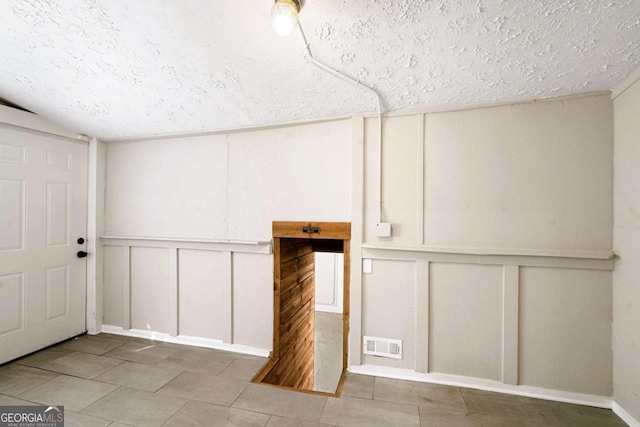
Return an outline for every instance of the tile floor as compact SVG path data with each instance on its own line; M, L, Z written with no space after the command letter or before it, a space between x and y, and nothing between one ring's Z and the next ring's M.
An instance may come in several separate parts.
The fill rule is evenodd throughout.
M96 336L83 336L36 353L0 367L0 405L27 404L39 403L65 405L66 427L79 426L232 426L315 427L326 425L347 426L447 426L523 426L527 427L560 426L607 426L618 427L626 425L612 411L459 388L354 375L347 376L342 396L338 399L291 391L249 382L253 375L258 372L266 360L261 358L217 351L103 334Z

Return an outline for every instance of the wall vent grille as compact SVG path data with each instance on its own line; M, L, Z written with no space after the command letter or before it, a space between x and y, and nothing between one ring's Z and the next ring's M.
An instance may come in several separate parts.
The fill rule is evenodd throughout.
M402 341L394 339L365 336L363 345L364 353L365 354L397 359L402 359Z

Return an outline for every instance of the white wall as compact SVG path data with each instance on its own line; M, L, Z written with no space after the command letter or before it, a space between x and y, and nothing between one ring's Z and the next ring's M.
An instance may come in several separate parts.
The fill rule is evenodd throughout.
M228 146L225 136L212 136L144 142L107 144L107 171L105 233L144 236L205 237L212 238L226 237L227 226Z
M384 123L383 160L382 220L394 224L394 234L385 243L414 244L422 241L429 246L594 251L612 248L612 112L609 96L587 97L449 112L387 118ZM365 242L375 241L374 218L377 214L375 188L377 139L376 120L367 120L367 184L365 231ZM418 183L424 187L424 206L418 206ZM424 157L424 170L417 171L421 149ZM419 125L424 125L419 136ZM417 233L422 227L424 235Z
M329 253L319 252L315 254L315 310L324 312L339 313L343 313L344 267L344 255L341 253Z
M640 82L636 82L614 99L615 144L614 211L614 245L618 258L613 276L613 318L614 398L627 412L640 422L640 252Z
M106 233L143 236L157 236L267 240L271 239L271 222L277 220L349 221L350 212L350 121L341 121L233 134L179 138L167 140L109 144L107 152Z
M105 325L158 332L169 335L189 337L268 350L272 346L273 293L273 260L262 246L250 242L270 242L272 220L350 221L350 120L338 121L249 132L137 142L107 144L107 157L105 235L136 237L128 240L106 239L104 269ZM202 242L202 239L241 241L237 242Z
M611 99L607 94L438 113L418 114L385 118L382 154L382 221L392 223L392 237L378 239L374 229L377 218L377 150L376 119L365 120L365 242L362 257L373 259L373 273L363 275L363 334L404 340L402 361L363 355L362 364L473 378L499 383L601 396L611 396L611 260L607 259L612 247L613 117Z
M378 154L375 119L319 123L259 131L153 141L110 144L107 148L106 224L107 234L268 241L273 220L352 221L352 248L350 365L372 366L385 375L395 372L441 375L518 388L556 390L556 394L611 396L611 261L608 257L612 247L613 107L608 95L592 95L451 112L401 115L385 118L382 166L382 220L393 223L392 237L376 238ZM111 241L105 251L105 325L161 328L170 335L195 334L199 337L269 350L272 339L272 257L264 254L260 246L208 243L178 242ZM402 360L361 355L361 335L403 339ZM162 292L166 323L137 305L138 297ZM188 301L201 290L210 304L180 304L180 294ZM223 251L225 262L186 249ZM360 258L373 258L373 273L360 274ZM161 258L170 263L151 274L142 273ZM199 324L200 320L218 324L219 328ZM364 134L363 161L358 150ZM213 275L227 279L206 280ZM204 311L214 306L216 314ZM357 171L364 169L363 182Z

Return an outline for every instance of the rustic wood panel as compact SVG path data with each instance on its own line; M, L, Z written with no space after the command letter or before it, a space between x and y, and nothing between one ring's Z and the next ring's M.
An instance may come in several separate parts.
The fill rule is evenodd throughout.
M281 299L281 273L280 269L281 261L281 239L277 238L273 238L274 262L274 307L273 338L274 342L272 354L272 358L277 360L280 356L279 351L279 341L280 315L281 307L280 309Z
M291 335L286 339L287 347L281 353L281 357L276 363L265 378L264 382L288 387L312 389L313 385L314 347L314 310L306 312ZM313 299L309 304L316 304Z
M314 312L314 308L313 306L314 300L307 302L285 325L281 326L280 345L280 354L282 355L299 339L307 335L309 328L313 329L313 325L307 325L310 313Z
M343 373L337 392L338 397L341 393L344 376L348 366L348 350L349 338L350 300L350 286L351 264L350 248L351 250L350 240L344 240L344 260L343 283L343 368Z
M312 273L315 266L315 254L311 252L300 257L284 263L281 263L281 283L290 281L291 280L298 282L305 279L309 271ZM284 287L280 290L285 291Z
M315 280L313 275L302 282L302 286L296 286L289 291L281 294L281 300L280 323L281 327L286 322L312 298L315 292Z
M313 389L313 336L307 336L296 341L296 348L291 351L286 352L277 362L265 378L264 382L288 387L309 389ZM303 358L299 357L300 354L308 356ZM308 321L313 322L312 317Z
M308 265L294 274L289 276L283 280L280 281L280 287L281 295L289 291L303 282L314 275L314 270L315 264L311 265Z
M281 238L281 264L288 262L294 259L299 258L313 251L313 247L307 239L299 239Z
M313 382L315 283L315 256L311 240L300 239L274 238L274 270L279 271L274 276L274 309L276 314L274 324L274 356L279 359L264 380L269 383L292 387L312 386Z

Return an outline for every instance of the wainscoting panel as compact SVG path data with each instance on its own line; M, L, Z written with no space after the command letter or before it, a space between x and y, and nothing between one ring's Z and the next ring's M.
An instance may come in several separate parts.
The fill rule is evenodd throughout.
M178 253L179 267L178 329L180 334L215 339L221 339L225 342L231 342L232 295L231 282L231 253L182 249Z
M363 363L400 368L415 368L416 316L416 263L411 261L389 260L381 260L373 262L373 274L363 274L363 335L384 338L398 339L402 340L403 350L403 358L399 360L368 355L363 355Z
M131 283L130 287L131 303L131 328L166 333L170 332L169 312L170 308L169 295L170 279L169 275L170 265L170 250L165 248L148 248L132 247L131 252Z
M498 266L445 263L431 263L429 275L430 279L429 309L430 317L429 349L430 371L434 372L497 380L501 380L502 362L502 268Z
M271 340L272 297L271 242L247 241L182 239L156 237L102 236L104 247L104 331L181 342L254 354L265 355Z
M271 349L273 338L273 258L265 255L233 252L233 342L252 346L263 349Z
M403 359L396 360L362 354L363 371L357 366L350 366L353 372L373 372L377 375L470 386L481 384L484 389L506 390L510 393L537 396L550 396L554 399L575 402L601 402L601 397L611 397L611 271L614 265L611 258L579 258L574 256L530 255L514 253L510 255L490 255L459 251L452 253L421 247L364 246L362 256L373 261L371 273L363 273L363 335L403 339Z
M520 323L519 380L520 384L600 395L611 395L612 357L611 344L612 299L611 272L583 270L522 267L520 273Z
M124 249L122 246L104 246L104 259L103 263L104 273L104 285L103 289L104 301L104 314L103 323L111 326L123 327L123 306L122 302L123 272L122 254Z

